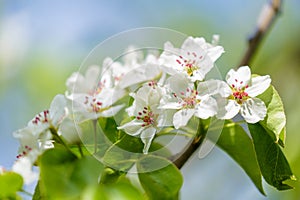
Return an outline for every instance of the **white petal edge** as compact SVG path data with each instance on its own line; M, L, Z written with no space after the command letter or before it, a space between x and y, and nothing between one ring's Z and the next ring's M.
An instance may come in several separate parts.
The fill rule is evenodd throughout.
M249 82L251 78L251 71L249 67L247 66L242 66L236 71L233 69L232 69L228 72L226 76L226 80L229 85L236 84L236 81L234 80L243 81L243 82L244 83L239 85L244 86L249 83Z
M55 126L55 127L63 120L66 115L68 111L66 109L67 101L64 95L60 94L59 94L55 96L51 103L49 111L51 121L53 126Z
M197 89L199 96L210 95L220 94L222 97L226 97L230 96L232 92L230 88L226 82L219 80L215 80L211 79L213 80L209 80L202 82L200 82Z
M184 110L180 110L174 114L173 119L173 124L176 129L179 129L181 127L186 126L191 117L194 115L195 111L194 109L182 109Z
M196 116L199 118L204 119L206 119L215 115L216 115L217 111L217 104L216 100L211 97L208 97L204 99L197 105L195 115Z
M121 126L120 126L116 128L119 129L123 130L128 134L134 136L139 135L145 128L146 127L142 127L143 122L137 121L138 120L133 120Z
M222 102L218 104L218 109L217 118L222 119L231 119L238 114L239 111L241 107L235 100L225 100L227 101L222 101Z
M146 128L143 132L142 130L141 136L140 136L142 141L144 144L143 152L144 154L148 154L149 149L151 145L151 144L156 132L156 129L152 127L148 127L150 128Z
M259 121L264 119L266 115L267 111L267 109L263 101L257 98L250 98L244 102L241 108L241 114L248 123L255 123Z
M261 94L270 86L271 80L270 76L268 75L264 75L266 76L259 76L252 78L252 82L251 86L245 89L245 92L251 97L255 97L260 94Z

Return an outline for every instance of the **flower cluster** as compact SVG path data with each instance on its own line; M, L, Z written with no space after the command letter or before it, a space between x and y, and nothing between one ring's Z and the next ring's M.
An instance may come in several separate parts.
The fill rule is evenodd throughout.
M117 128L132 136L139 136L144 144L143 154L147 154L153 140L158 132L165 127L171 127L179 129L187 125L192 118L206 119L215 116L220 119L230 119L240 113L247 123L255 123L265 118L267 110L265 104L257 96L262 93L269 87L271 80L269 76L252 76L249 66L243 66L236 70L231 69L227 74L226 81L205 78L214 66L216 61L224 52L224 47L217 45L219 37L215 36L210 44L203 38L188 37L180 48L176 48L169 42L165 42L164 51L159 55L149 53L144 57L142 53L133 47L128 48L122 61L114 61L110 58L106 58L101 66L90 66L84 74L77 72L72 74L66 81L67 89L65 95L57 95L52 102L49 110L45 110L33 118L25 128L14 132L14 136L19 140L21 144L15 168L20 171L19 163L28 163L29 167L35 163L38 157L46 148L53 148L53 143L60 138L68 143L78 142L80 138L76 134L79 129L75 129L73 120L79 123L89 120L96 121L100 118L112 117L125 110L130 120L120 124ZM120 99L129 95L133 99L127 109Z

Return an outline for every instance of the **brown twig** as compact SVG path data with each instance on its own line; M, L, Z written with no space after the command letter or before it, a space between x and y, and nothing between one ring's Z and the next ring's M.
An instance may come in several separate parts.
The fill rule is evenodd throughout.
M270 29L276 18L280 12L280 9L282 5L282 0L271 0L263 6L259 17L257 21L256 29L254 33L248 40L248 48L245 53L238 67L240 66L249 65L252 60L253 59L256 52L262 41L262 40L266 34Z
M248 65L252 59L258 48L261 43L262 40L271 26L274 22L274 19L277 17L281 7L282 1L280 0L272 0L267 3L266 3L262 9L259 17L257 23L256 30L253 36L249 38L248 42L249 42L248 48L242 59L239 66ZM169 159L180 169L192 155L202 144L205 138L205 134L203 134L200 138L194 140L184 151L179 157L173 158L175 157Z

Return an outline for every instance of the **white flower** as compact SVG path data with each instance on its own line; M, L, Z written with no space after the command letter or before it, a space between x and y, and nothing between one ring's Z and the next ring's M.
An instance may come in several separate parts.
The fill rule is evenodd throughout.
M118 112L125 106L123 105L112 105L118 100L125 95L125 94L124 90L119 90L108 88L103 88L100 93L97 94L92 96L90 95L85 94L77 95L77 96L73 101L73 112L75 116L76 122L81 122L87 120L94 120L99 118L100 117L109 117L113 116Z
M0 166L0 175L4 173L5 172L5 168L2 166Z
M160 120L160 110L157 108L161 99L164 94L164 92L162 88L156 84L157 83L153 81L145 84L135 93L131 94L135 99L131 107L130 106L127 110L129 116L134 116L133 120L117 128L122 129L129 135L136 136L140 135L140 137L144 145L143 153L147 154L150 147L152 141L156 133L159 126L164 126L160 123L164 120Z
M19 153L17 156L18 160L23 157L27 157L33 164L35 162L38 156L42 154L44 150L49 148L53 148L53 143L51 131L48 129L52 128L57 130L62 120L66 117L67 113L66 104L66 98L62 95L56 95L51 103L49 110L45 110L37 115L28 123L27 127L18 130L13 133L13 136L20 141Z
M166 84L170 91L170 95L163 98L161 102L161 106L158 108L165 109L170 109L176 111L173 117L173 124L176 129L187 125L188 121L190 120L192 116L195 116L202 119L206 119L210 117L215 115L217 111L217 103L213 98L208 95L200 95L199 91L205 89L200 86L199 85L196 90L194 87L194 84L192 83L182 75L177 74L172 76L168 79Z
M53 148L53 144L52 137L51 133L48 131L44 131L43 133L39 134L35 134L35 133L32 129L32 127L27 127L18 130L13 133L14 137L19 140L20 144L19 150L19 154L17 155L17 159L19 159L23 157L27 157L31 162L32 163L34 163L39 155L41 155L44 151L45 150L49 148Z
M149 52L145 58L144 57L142 51L136 47L130 46L124 53L123 59L123 64L120 62L113 62L111 59L111 67L115 84L119 88L126 88L132 86L136 84L145 82L150 80L154 80L157 77L162 73L161 69L158 64L158 57L153 54Z
M33 167L32 163L28 157L22 157L15 162L12 167L12 171L13 171L19 174L23 177L24 183L28 185L29 184L37 180L39 176L39 174L38 173L33 171L32 168Z
M81 130L80 125L79 127L71 117L68 117L64 119L60 125L58 130L58 134L62 136L67 142L69 144L75 144L80 142L80 138Z
M65 118L68 112L67 107L67 102L64 96L60 94L56 95L52 101L49 109L42 112L37 115L28 123L28 127L31 127L34 134L38 135L51 127L57 129L62 120Z
M67 98L71 99L71 100L77 97L77 94L84 94L95 95L99 93L100 93L103 88L108 88L113 87L114 83L113 81L112 72L110 68L112 63L112 59L108 58L103 61L102 70L100 70L100 67L95 65L90 66L87 70L84 76L82 75L78 72L73 73L67 80L66 83L68 90L66 93Z
M230 119L237 115L240 112L244 119L249 123L255 123L265 118L267 111L266 107L263 101L255 97L260 94L261 94L270 86L271 80L268 75L262 76L258 76L251 78L251 72L249 66L242 66L236 71L232 69L227 73L226 79L227 83L217 80L212 80L205 82L210 91L206 91L206 93L219 93L224 99L220 101L219 105L219 109L217 117L221 119Z
M213 68L215 62L221 55L224 51L223 47L219 46L215 46L206 42L204 38L198 38L188 37L182 45L180 49L174 48L170 42L165 43L164 51L160 57L160 63L163 69L167 73L171 75L178 73L183 73L192 81L200 80L201 81L204 79L206 74ZM215 37L213 43L215 44L219 38Z

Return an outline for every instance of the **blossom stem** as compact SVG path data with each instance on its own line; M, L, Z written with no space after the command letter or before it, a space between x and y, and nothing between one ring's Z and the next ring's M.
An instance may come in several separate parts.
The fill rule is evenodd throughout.
M77 143L77 145L79 152L82 158L83 156L84 158L83 150L82 152L81 144L79 143Z
M33 197L33 194L29 193L31 192L26 191L23 189L22 189L19 191L29 196Z
M97 120L92 120L93 125L94 137L94 155L97 151Z
M58 134L56 129L54 127L50 127L49 129L51 133L53 136L54 140L63 145L65 148L71 152L72 152L70 148L69 147Z

